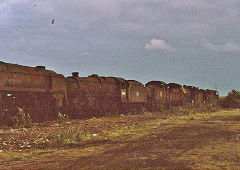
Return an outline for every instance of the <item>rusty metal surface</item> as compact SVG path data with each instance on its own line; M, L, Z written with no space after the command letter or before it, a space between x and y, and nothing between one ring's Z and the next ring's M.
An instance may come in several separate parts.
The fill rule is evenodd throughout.
M218 99L219 97L219 95L217 91L213 90L211 90L207 89L206 92L206 97L207 99L206 100L208 101L212 99Z
M193 86L189 86L183 85L183 86L184 102L187 103L192 103L192 104L198 101L198 96L199 90L198 88Z
M84 77L78 77L74 76L70 77L67 78L67 88L69 101L80 106L84 105L84 103L88 103L90 105L95 105L97 101L97 99L108 100L115 100L116 104L117 102L128 103L141 103L146 102L146 95L144 85L139 82L130 80L128 81L122 78L110 77L102 77L95 75L90 75L92 76Z
M66 90L65 79L63 75L55 73L55 72L48 70L42 69L42 68L23 66L15 64L11 64L0 62L0 89L4 91L4 90L11 91L24 91L24 89L27 91L34 91L45 92L47 89L55 91L64 91Z
M116 78L110 77L101 77L97 76L93 75L95 76L83 77L68 77L67 80L67 84L68 90L70 93L74 93L84 91L89 95L95 95L93 96L102 95L119 96L120 98L120 83Z
M169 102L172 104L179 104L183 102L183 95L182 86L178 84L174 83L170 83L168 84L169 94Z
M121 78L109 77L100 77L97 75L93 75L86 77L78 77L75 73L75 77L74 75L66 79L67 81L67 88L68 98L71 104L73 104L78 107L84 107L87 105L94 107L102 107L97 105L103 105L99 103L105 102L112 103L114 103L112 102L119 103L122 99L123 103L126 97L126 89L122 89L120 84L125 82L125 80Z
M145 86L150 86L150 85L154 86L163 87L167 86L167 84L165 82L161 81L152 81L148 82Z
M154 100L158 100L160 102L164 102L165 104L168 100L168 91L167 84L161 81L153 81L149 82L145 85L147 94L147 97Z
M46 70L44 66L31 67L14 64L4 63L5 62L0 62L0 91L4 93L2 94L13 93L21 93L24 101L24 93L52 93L52 97L55 99L56 107L62 107L64 103L63 104L64 100L68 103L66 92L66 81L64 76L55 72L50 70Z
M127 81L128 85L127 91L128 101L130 103L143 103L147 101L146 96L146 94L145 89L143 84L137 81L131 80L129 80Z
M197 99L198 97L198 102L204 102L205 100L204 96L205 94L204 95L205 91L206 90L200 89L198 91L197 97L198 95Z

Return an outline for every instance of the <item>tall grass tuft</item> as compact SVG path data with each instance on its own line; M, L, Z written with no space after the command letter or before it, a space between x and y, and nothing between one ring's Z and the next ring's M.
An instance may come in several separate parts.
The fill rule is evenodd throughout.
M60 113L61 112L58 112L57 121L63 123L69 120L69 119L68 115Z
M58 144L72 144L79 143L82 139L82 133L77 130L77 131L72 129L71 126L70 128L62 130L58 132L57 131L57 136L55 140L55 143Z
M30 115L28 114L30 113L26 113L25 114L24 109L20 108L18 108L18 112L12 119L12 121L11 121L14 128L29 128L33 126L33 121Z

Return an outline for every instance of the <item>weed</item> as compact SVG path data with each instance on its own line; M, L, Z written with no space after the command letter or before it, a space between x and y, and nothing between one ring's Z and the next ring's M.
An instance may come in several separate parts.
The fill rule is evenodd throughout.
M11 121L12 121L12 123L13 127L18 128L29 128L33 126L33 121L30 115L28 114L30 113L25 113L23 109L22 108L18 108L18 114L13 117Z
M58 114L57 118L58 122L64 123L65 122L69 120L69 119L68 115L60 113L59 111Z
M62 130L62 131L57 132L57 136L55 140L55 143L58 144L64 144L79 143L82 139L82 133L77 130L73 130L70 126L70 128Z
M106 126L106 128L111 129L112 127L113 126L109 123L107 123Z

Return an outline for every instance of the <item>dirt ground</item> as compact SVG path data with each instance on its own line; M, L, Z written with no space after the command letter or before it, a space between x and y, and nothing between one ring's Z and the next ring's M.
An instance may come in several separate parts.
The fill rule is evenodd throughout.
M123 115L116 117L86 119L84 120L72 120L60 122L47 122L40 124L35 124L34 127L27 129L0 129L0 169L100 169L136 169L143 168L198 169L213 168L217 169L230 168L240 168L240 111L236 110L228 110L212 113L196 114L192 114L185 116L175 116L177 115L166 116L155 113L145 113L141 115ZM80 134L80 137L75 137Z

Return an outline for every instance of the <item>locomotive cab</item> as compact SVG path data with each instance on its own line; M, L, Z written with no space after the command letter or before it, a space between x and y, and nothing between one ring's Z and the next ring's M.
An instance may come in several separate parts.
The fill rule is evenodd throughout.
M159 111L168 106L168 91L167 84L165 82L159 81L150 81L145 85L147 93L148 107L148 109L152 111L154 110Z
M183 95L184 101L185 104L189 103L193 104L197 102L198 100L198 96L199 90L198 88L193 86L189 86L183 85L183 91L184 97Z
M183 102L183 95L182 86L178 84L174 83L170 83L168 84L169 94L169 103L172 105L181 105Z
M127 103L128 102L127 97L127 86L126 82L120 82L121 96L121 100L123 103Z
M145 103L146 101L146 95L145 90L143 84L137 81L133 80L128 80L127 83L128 83L127 92L128 99L128 103Z

